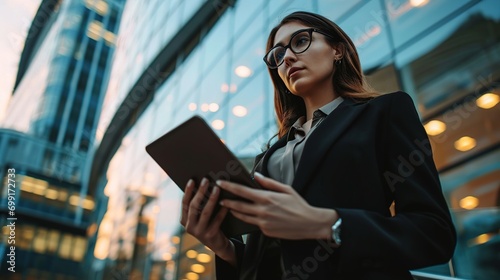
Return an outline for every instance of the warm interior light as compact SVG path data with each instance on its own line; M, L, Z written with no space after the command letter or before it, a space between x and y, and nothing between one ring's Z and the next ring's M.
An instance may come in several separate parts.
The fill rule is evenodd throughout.
M205 103L204 102L201 106L201 111L206 112L209 110L209 104Z
M164 253L162 257L163 257L163 260L168 261L172 259L172 254L170 253Z
M115 34L109 31L104 31L103 37L106 42L108 46L114 46L116 43L117 39Z
M213 103L209 104L209 111L213 112L217 112L219 109L219 105L216 103Z
M108 256L109 249L110 245L110 241L109 238L105 237L101 237L97 239L94 251L94 256L98 259L103 260L107 258Z
M470 240L469 239L468 245L471 246L483 244L487 242L494 237L494 234L488 233L484 233Z
M446 130L446 125L444 122L436 120L433 120L424 125L424 127L428 135L435 136L440 134Z
M494 107L494 106L500 102L500 98L497 94L491 93L486 93L484 94L476 100L476 103L478 107L485 109L489 109Z
M56 200L58 197L58 191L54 189L49 188L49 189L46 190L45 197L49 199Z
M190 272L186 274L186 278L190 280L198 280L199 278L198 274L197 274L193 272Z
M225 123L221 120L219 119L213 120L211 124L213 128L217 130L221 130L225 127Z
M189 250L186 252L186 256L191 259L196 258L198 254L195 250Z
M470 210L475 208L478 206L479 202L479 201L476 197L472 196L469 196L462 198L459 203L460 207L464 209Z
M103 25L102 23L96 20L93 20L89 25L87 31L87 36L97 41L98 40L99 40L102 35L104 30Z
M230 92L233 93L237 91L237 85L235 84L231 84L230 87Z
M173 236L171 239L172 243L177 244L181 243L180 242L180 237L176 236Z
M208 254L202 253L197 256L197 260L201 263L209 263L211 260L211 256Z
M470 150L476 146L476 141L474 138L467 136L463 136L465 137L462 137L456 141L455 140L454 147L458 150L464 152Z
M247 110L244 106L236 105L238 106L234 106L232 110L233 114L238 117L245 117L243 116L247 115Z
M196 273L203 273L205 271L205 267L203 265L199 264L194 264L192 265L191 266L191 270Z
M252 71L249 67L241 65L235 68L235 74L240 77L245 78L249 77L252 73Z
M428 0L410 0L410 4L414 7L419 7L424 5L428 3L430 1Z
M221 92L225 92L224 93L229 91L229 85L227 83L223 83L221 86Z

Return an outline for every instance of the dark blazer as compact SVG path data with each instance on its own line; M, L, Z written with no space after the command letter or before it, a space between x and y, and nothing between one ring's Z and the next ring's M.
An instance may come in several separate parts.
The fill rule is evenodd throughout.
M443 196L429 141L417 114L412 100L405 92L396 92L365 101L344 100L338 108L325 118L309 137L305 145L292 186L312 206L336 209L342 220L341 236L342 244L337 250L326 240L277 240L268 237L259 232L249 234L245 244L239 239L233 239L237 249L238 267L234 268L219 259L216 260L217 280L252 279L315 279L412 279L408 270L447 262L452 256L456 241L456 234L447 205ZM274 151L286 144L286 139L280 138L264 155L256 167L262 174L268 176L267 164L270 156ZM389 208L394 200L396 215L392 217Z

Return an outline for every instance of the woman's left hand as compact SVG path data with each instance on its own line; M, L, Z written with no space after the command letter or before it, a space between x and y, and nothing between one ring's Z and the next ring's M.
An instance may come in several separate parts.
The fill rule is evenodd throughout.
M263 233L268 236L285 239L329 239L331 235L331 225L338 219L338 215L335 210L331 209L314 207L308 204L291 186L283 184L270 178L265 177L259 173L255 173L255 179L264 189L254 189L235 183L227 181L217 181L217 184L223 189L252 202L225 199L220 203L225 207L229 208L231 213L237 218L245 222L258 226Z

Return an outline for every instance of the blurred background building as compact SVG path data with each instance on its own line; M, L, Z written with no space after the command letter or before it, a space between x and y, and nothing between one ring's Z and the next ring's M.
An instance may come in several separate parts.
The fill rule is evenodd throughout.
M47 27L32 43L29 35L21 60L15 89L0 138L0 173L4 179L8 168L19 170L19 214L27 212L18 235L29 257L20 258L19 269L38 272L36 279L56 279L59 267L79 269L79 279L214 279L213 253L181 230L179 222L182 192L144 151L147 144L193 115L201 115L240 159L249 164L276 131L271 84L263 58L268 33L285 15L297 10L317 12L335 21L348 33L357 46L363 68L372 86L383 93L403 89L413 97L432 144L445 195L457 227L459 240L455 255L450 263L413 272L417 279L497 279L500 275L500 212L500 106L500 7L497 0L355 0L351 1L329 0L169 0L127 0L121 17L122 1L75 0L71 1L43 1L41 6L52 4L53 16L43 22ZM0 210L5 220L6 187L4 183ZM57 256L49 267L39 255ZM110 76L106 68L116 44ZM99 71L105 47L107 49L103 69ZM39 25L36 15L33 26Z
M90 224L90 215L95 207L94 197L90 196L83 178L87 156L95 138L95 132L108 80L118 25L124 1L43 0L31 24L20 60L15 85L0 132L0 175L4 183L0 203L0 217L2 225L6 225L8 198L7 169L16 169L15 209L16 223L16 274L11 274L7 269L6 255L10 246L6 241L9 234L7 227L2 227L2 240L0 244L1 262L0 279L8 276L12 279L80 279L83 270L80 264L87 250L87 230Z

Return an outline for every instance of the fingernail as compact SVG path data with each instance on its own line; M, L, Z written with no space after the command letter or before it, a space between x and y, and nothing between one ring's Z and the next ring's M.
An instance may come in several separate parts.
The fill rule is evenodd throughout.
M204 177L201 182L201 185L204 185L208 183L208 180Z
M261 173L257 172L255 172L254 175L254 177L264 178L264 177Z
M223 200L222 200L218 203L222 206L226 205L225 204Z
M212 195L216 195L218 191L218 187L214 187L212 191Z
M218 186L221 186L222 182L221 180L217 180L216 183Z
M187 187L191 187L193 185L194 181L193 179L189 179L187 183Z

